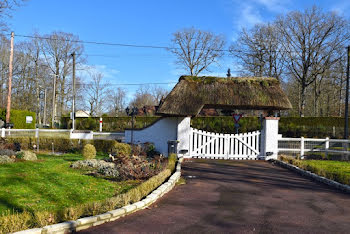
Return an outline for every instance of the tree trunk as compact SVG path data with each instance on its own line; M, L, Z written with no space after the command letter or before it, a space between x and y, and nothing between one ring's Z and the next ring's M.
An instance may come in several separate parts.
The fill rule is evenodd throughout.
M304 117L305 112L306 100L305 94L306 88L307 87L303 84L301 84L301 89L300 100L301 98L300 103L301 103L299 115L301 116L299 117Z

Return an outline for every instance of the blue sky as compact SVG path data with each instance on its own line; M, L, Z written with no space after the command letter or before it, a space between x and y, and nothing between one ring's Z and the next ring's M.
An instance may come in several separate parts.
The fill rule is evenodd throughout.
M169 46L172 35L177 30L188 27L193 27L223 35L230 45L242 27L251 27L255 24L273 20L278 15L293 10L302 10L313 5L319 6L326 10L333 10L344 16L350 9L350 0L321 1L291 0L191 0L106 0L29 0L13 13L13 17L9 19L10 27L16 34L30 35L35 31L44 34L54 31L64 31L78 35L81 40L92 41L144 45ZM175 58L168 51L161 49L128 48L122 47L85 44L85 52L88 56L88 64L95 66L97 70L103 73L106 81L115 84L127 83L176 82L181 74L186 74L174 64ZM232 58L226 57L220 61L221 66L212 66L211 71L204 74L224 76L228 67L235 73L235 66ZM128 91L128 96L130 99L137 86L121 86ZM174 85L163 85L164 88L171 89ZM17 36L16 41L24 40Z

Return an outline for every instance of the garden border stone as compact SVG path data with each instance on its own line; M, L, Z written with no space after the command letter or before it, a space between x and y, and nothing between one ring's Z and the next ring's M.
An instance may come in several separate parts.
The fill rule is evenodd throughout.
M184 158L179 158L178 162L176 166L176 170L170 177L170 178L142 200L129 205L124 206L124 207L109 211L105 213L93 216L81 218L74 221L69 221L51 225L46 226L42 228L36 228L20 231L14 233L21 234L58 234L69 233L78 231L83 230L95 226L100 225L107 222L114 221L122 217L142 209L146 208L172 189L180 178L181 174L181 164Z
M322 176L320 176L316 174L309 171L304 170L294 165L284 162L283 161L274 159L275 160L272 160L274 163L284 168L286 168L299 174L305 177L307 177L319 182L323 183L337 189L347 193L350 193L350 186L335 181Z

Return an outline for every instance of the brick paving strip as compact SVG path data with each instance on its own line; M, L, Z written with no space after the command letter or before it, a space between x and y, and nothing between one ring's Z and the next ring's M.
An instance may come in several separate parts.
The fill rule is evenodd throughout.
M84 230L80 233L147 233L151 232L174 233L211 233L216 232L247 233L348 233L350 229L350 195L326 185L301 176L296 173L269 162L261 161L234 161L212 160L193 160L182 163L182 174L187 181L185 185L177 186L170 192L147 208L117 220Z

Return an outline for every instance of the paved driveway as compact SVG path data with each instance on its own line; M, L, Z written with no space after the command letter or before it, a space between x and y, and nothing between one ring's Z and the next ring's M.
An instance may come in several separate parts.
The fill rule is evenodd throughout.
M185 233L211 233L215 232L248 233L350 233L350 195L348 195L323 185L304 178L294 173L267 162L259 161L232 161L210 160L197 160L183 163L183 176L187 179L187 184L176 187L148 209L142 210L113 222L85 230L83 233L138 233L142 232Z

